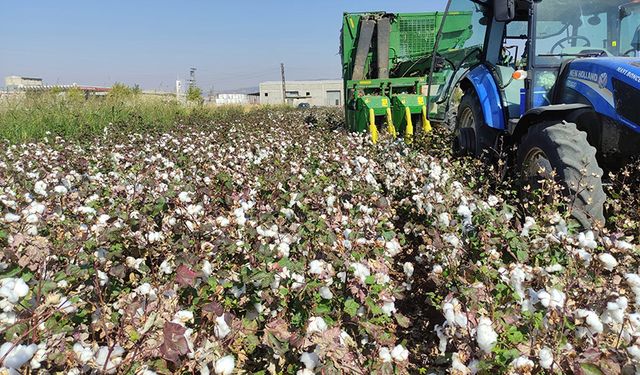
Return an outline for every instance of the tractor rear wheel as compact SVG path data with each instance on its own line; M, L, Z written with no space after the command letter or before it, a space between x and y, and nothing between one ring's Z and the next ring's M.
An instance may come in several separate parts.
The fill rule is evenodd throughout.
M596 149L588 143L586 133L578 130L574 123L560 122L543 122L530 127L518 147L517 158L518 165L525 181L535 187L541 179L554 177L564 188L564 194L572 198L571 215L585 228L590 228L595 220L605 223L603 207L606 199L602 183L603 170L599 167L596 157Z
M487 126L484 122L483 111L476 93L473 89L469 89L465 93L462 98L458 108L454 136L454 152L462 155L480 157L489 155L493 153L499 133L498 131Z

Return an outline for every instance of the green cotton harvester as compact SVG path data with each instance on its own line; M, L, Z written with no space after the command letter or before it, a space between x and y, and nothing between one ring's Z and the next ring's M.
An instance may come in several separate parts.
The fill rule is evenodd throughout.
M437 105L428 105L429 84L435 86L444 84L444 76L434 72L431 84L427 82L437 37L444 13L404 13L368 12L368 13L344 13L341 41L341 51L345 98L346 123L349 130L357 132L370 132L374 144L378 139L380 130L384 129L393 137L402 136L408 144L412 141L415 131L430 132L429 112L438 110ZM471 22L472 12L459 12L454 14L450 13L438 47L438 51L449 52L464 44L472 35Z

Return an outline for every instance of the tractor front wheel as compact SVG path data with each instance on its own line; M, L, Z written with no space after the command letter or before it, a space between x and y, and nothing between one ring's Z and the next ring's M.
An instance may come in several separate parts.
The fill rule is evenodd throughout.
M466 91L460 102L457 113L456 123L454 137L454 152L461 155L478 157L487 156L486 153L491 154L495 147L499 132L487 126L484 122L482 107L475 91L472 89Z
M585 228L590 228L595 220L604 223L603 205L606 199L602 183L603 170L599 167L596 157L596 149L587 142L587 134L578 130L576 124L564 122L544 122L531 126L518 147L517 157L518 165L525 181L536 187L539 181L545 178L553 178L564 187L564 193L572 199L571 212L572 216Z

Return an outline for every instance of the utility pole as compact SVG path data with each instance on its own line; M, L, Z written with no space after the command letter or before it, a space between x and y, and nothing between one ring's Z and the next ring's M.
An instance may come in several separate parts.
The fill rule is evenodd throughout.
M286 104L286 87L285 70L284 63L281 63L281 67L282 85L282 90L283 100L283 104Z
M189 87L190 89L194 87L195 87L196 83L195 75L196 69L195 67L191 67L190 70L190 74Z

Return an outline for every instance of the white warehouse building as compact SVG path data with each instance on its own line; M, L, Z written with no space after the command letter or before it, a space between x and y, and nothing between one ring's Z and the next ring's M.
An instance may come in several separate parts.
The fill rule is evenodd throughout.
M286 81L286 100L287 104L296 106L302 103L307 103L311 106L339 106L343 105L343 82L340 80L319 80L315 81ZM272 81L270 82L264 82L259 85L260 93L260 104L276 105L283 104L282 81Z

